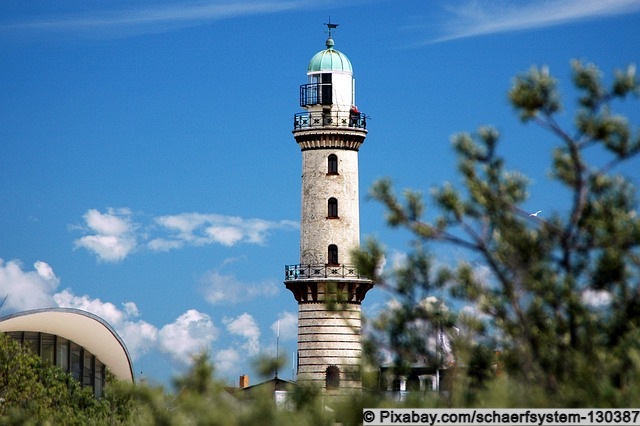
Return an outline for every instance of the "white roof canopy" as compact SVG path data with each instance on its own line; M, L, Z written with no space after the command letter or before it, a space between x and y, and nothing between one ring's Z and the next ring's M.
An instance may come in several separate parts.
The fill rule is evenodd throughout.
M123 341L108 323L98 316L78 309L52 308L20 312L0 318L0 332L8 332L17 331L50 333L72 341L88 350L94 355L120 380L133 382L133 370L131 360L127 349Z

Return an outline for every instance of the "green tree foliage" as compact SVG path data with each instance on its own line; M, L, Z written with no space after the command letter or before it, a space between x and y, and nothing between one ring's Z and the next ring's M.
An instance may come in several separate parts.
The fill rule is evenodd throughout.
M208 354L204 353L195 356L190 370L184 375L174 380L175 393L168 393L161 387L153 387L146 384L122 385L116 390L120 397L130 402L131 409L128 417L123 424L144 425L215 425L226 426L256 424L265 425L316 425L321 426L333 424L332 418L320 403L317 393L307 389L292 390L291 399L294 405L286 408L276 408L273 388L268 386L249 392L225 387L224 383L215 379L213 366L210 362Z
M56 367L47 365L37 356L3 333L0 333L0 424L65 424L74 425L103 424L108 419L118 420L118 412L112 409L111 401L107 398L99 400L95 399L91 390L83 387L68 374Z
M547 130L559 142L552 155L551 176L566 189L570 203L566 212L532 216L521 207L528 197L528 179L521 173L507 170L498 150L499 132L493 128L483 127L474 134L461 133L453 138L453 146L458 156L461 185L446 184L432 191L432 204L439 214L431 221L424 219L426 204L420 192L408 190L398 197L389 178L376 182L370 196L384 205L389 225L408 229L415 238L416 249L392 276L382 276L377 268L384 254L378 242L370 241L365 249L356 254L360 271L387 285L404 304L379 326L396 356L402 359L429 351L417 343L410 325L417 317L435 323L444 319L419 309L418 301L428 294L449 294L449 301L460 299L475 307L487 321L458 317L463 333L454 343L458 359L468 372L466 384L479 390L487 386L487 375L481 372L497 361L487 362L493 348L502 350L502 361L512 386L531 390L530 395L546 394L545 405L588 406L622 406L640 402L637 386L640 370L640 229L634 183L615 171L617 166L638 157L640 136L624 117L613 112L614 104L640 92L634 66L616 73L609 86L596 66L573 62L573 82L579 93L574 130L565 130L557 117L562 108L556 81L545 68L536 68L516 77L509 92L509 100L524 123L532 122ZM434 267L434 242L464 249L467 258L454 266ZM473 403L464 397L458 403ZM594 296L603 302L594 304Z
M76 425L213 425L227 426L253 424L268 425L307 425L328 426L333 424L333 416L324 407L318 393L311 389L293 390L291 395L292 405L286 408L276 408L273 389L268 387L249 393L226 387L223 382L215 379L213 367L206 352L195 356L190 371L174 380L175 392L168 392L161 386L152 386L146 383L131 384L114 381L108 383L105 397L96 400L89 389L84 388L68 374L63 373L59 368L43 365L42 360L0 332L0 421L0 425L51 425L55 424Z
M552 175L571 195L567 213L532 217L520 207L527 197L527 179L521 174L506 170L498 151L498 131L482 127L475 135L459 134L453 140L463 184L459 187L447 184L433 191L433 202L440 214L432 221L423 220L426 206L421 193L407 190L402 198L396 195L389 180L379 181L371 190L372 197L386 205L388 222L395 227L405 227L415 236L414 248L403 264L388 275L378 268L385 254L379 243L371 240L354 255L360 270L394 293L397 304L372 322L373 338L364 344L371 354L383 348L394 354L398 373L418 358L427 358L432 364L451 367L445 384L450 400L434 398L407 401L408 406L439 406L445 403L461 406L638 406L640 397L640 291L640 226L633 182L614 172L615 167L635 157L640 150L640 137L624 118L612 112L612 104L640 91L633 68L617 73L608 88L596 67L574 63L574 82L580 93L574 133L566 132L555 119L562 108L556 82L545 69L534 69L516 78L508 95L522 121L540 124L560 141L552 156ZM329 425L338 422L345 425L361 423L362 408L396 404L375 393L365 392L327 409L318 388L292 389L288 408L276 408L273 391L268 386L251 392L232 390L216 379L207 353L196 356L188 373L174 380L175 393L146 383L128 384L110 380L100 400L62 371L46 364L0 332L0 424L209 425ZM435 266L430 244L443 243L467 250L469 257L455 266ZM456 362L452 367L424 336L447 335L452 341ZM454 316L446 304L457 298L477 307L482 317ZM278 368L273 362L262 363L262 369L269 375ZM366 383L377 383L365 368ZM449 294L450 298L443 301L430 296ZM607 303L593 304L594 294ZM494 349L501 349L501 358L495 357ZM506 372L496 380L496 370Z

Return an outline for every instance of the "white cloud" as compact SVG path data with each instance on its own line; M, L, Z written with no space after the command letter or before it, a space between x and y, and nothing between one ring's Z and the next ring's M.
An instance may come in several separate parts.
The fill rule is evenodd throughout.
M209 316L195 310L188 310L172 323L165 325L160 329L144 320L139 319L140 313L136 304L131 301L122 303L121 308L110 302L104 302L98 298L93 298L87 295L79 296L74 294L70 288L55 292L60 280L49 265L41 260L34 264L35 271L25 271L17 260L6 262L0 259L0 302L6 297L0 311L3 314L48 307L74 308L95 314L112 326L125 343L133 360L152 350L158 349L183 366L191 363L191 355L210 348L211 343L218 337L218 330ZM257 353L260 331L254 319L247 313L226 321L228 332L246 338L245 349L253 354Z
M423 337L426 347L431 351L443 351L446 363L452 361L451 337L459 332L456 327L448 327L444 329L436 322L421 318L417 318L405 323L404 327ZM384 363L391 362L392 358L388 344L390 338L384 333L380 333L379 330L365 324L364 333L375 336L383 343L378 350L378 354L382 357ZM434 296L430 296L421 300L418 305L427 312L433 313L437 312L446 313L449 309L444 303ZM385 321L393 317L397 311L404 309L403 304L398 300L394 298L390 298L385 305L385 309L383 309L377 319ZM416 362L421 362L425 359L417 359Z
M45 262L41 261L37 261L33 264L39 276L48 282L55 283L54 288L59 283L59 279L55 275L52 268Z
M272 330L276 336L279 330L280 340L285 341L292 340L297 338L298 316L294 313L285 311L278 314L278 320L271 325Z
M222 372L228 375L229 372L234 372L238 373L237 368L240 363L241 359L240 353L236 349L231 348L220 350L216 352L213 357L215 367L218 372Z
M217 20L241 16L272 13L318 6L318 2L312 2L308 0L283 0L275 2L268 0L241 0L232 2L204 1L185 1L180 3L168 4L159 3L147 6L131 6L120 10L112 8L101 10L94 10L80 14L54 17L2 25L3 30L23 31L30 30L35 31L110 32L107 34L124 35L151 32L156 33L194 25L198 25Z
M487 288L489 287L492 279L493 274L492 269L488 266L484 264L476 264L473 268L473 278L484 287Z
M224 318L223 321L229 333L240 336L246 339L246 342L241 346L246 352L248 356L253 356L258 354L260 350L259 340L260 336L260 330L253 316L247 313L244 313L235 318Z
M162 241L165 246L170 247L171 243L177 244L177 247L181 247L186 244L196 245L202 245L206 243L206 239L195 236L194 231L205 223L205 215L197 213L184 213L179 215L161 216L154 219L157 224L174 234L171 239L159 238L157 240Z
M231 227L211 226L205 229L206 234L210 237L212 242L220 243L226 246L232 246L243 239L243 231L239 228Z
M603 290L593 290L589 289L582 292L582 301L586 304L593 307L603 307L610 304L612 301L612 295L610 292Z
M78 309L90 312L104 319L113 326L122 322L125 314L110 302L103 302L99 299L93 299L86 295L82 296L76 296L68 289L66 289L61 292L54 295L54 299L59 307Z
M459 325L464 328L466 322L471 320L483 322L488 324L492 320L492 316L484 312L476 305L465 305L459 312Z
M92 208L83 215L84 225L71 227L82 231L86 234L74 242L75 247L90 250L100 261L111 262L121 261L135 251L144 248L157 252L165 252L182 248L186 246L199 246L217 244L229 247L242 243L264 245L271 233L278 230L294 230L299 228L298 223L291 221L269 221L253 218L247 219L235 216L227 216L215 214L189 213L161 216L152 218L150 223L142 224L134 222L129 208L114 209L110 208L104 213Z
M73 308L93 313L103 319L112 326L124 341L132 358L136 359L151 348L155 344L157 329L144 321L134 319L139 315L135 302L127 302L123 304L124 311L109 302L103 302L99 299L94 299L86 295L82 296L75 296L70 289L55 293L60 280L54 273L53 268L45 262L39 261L34 264L36 271L24 271L18 261L10 261L5 266L0 258L0 300L6 296L2 310L9 313L35 309L52 307Z
M113 304L109 302L103 302L98 298L94 299L86 295L82 296L76 296L68 288L53 296L56 302L59 307L72 308L78 309L93 313L108 322L116 331L125 343L132 359L137 359L142 355L150 350L156 344L158 332L156 327L142 320L134 320L139 314L136 304L133 302L127 302L123 304L124 310L119 309Z
M131 226L128 218L131 214L130 210L125 208L121 209L117 209L109 208L105 215L94 209L88 211L84 216L87 225L96 232L103 235L121 235L130 231Z
M183 241L175 240L167 240L163 238L156 238L149 242L147 246L153 251L158 252L166 252L168 251L182 248L185 245Z
M34 265L35 271L24 271L20 262L13 260L6 263L0 258L0 303L4 302L1 308L4 311L11 312L55 306L55 302L52 296L60 281L51 268L47 263L38 260Z
M482 35L546 27L584 20L640 12L640 3L636 0L559 0L512 2L507 0L490 2L480 2L476 0L467 0L447 5L446 9L452 16L441 24L441 35L430 42L432 43L477 36ZM430 21L431 26L435 25Z
M448 307L444 303L434 296L428 296L420 301L419 304L424 310L425 312L432 313L445 313L449 311Z
M389 312L397 310L402 308L402 305L400 301L395 298L390 298L386 303L386 310Z
M157 342L158 336L158 329L153 325L145 321L140 320L138 321L126 321L122 324L118 326L117 332L125 343L130 355L133 360L137 359L154 348Z
M75 246L87 249L95 254L99 260L110 262L117 262L123 260L130 252L136 248L137 244L135 233L137 225L132 222L130 209L115 209L109 208L106 213L102 213L94 209L89 210L83 217L85 224L84 228L93 234L84 236L74 242Z
M159 342L159 349L170 356L173 360L184 365L189 365L192 361L192 356L205 350L209 350L211 343L218 337L218 330L209 316L196 310L192 309L186 312L176 319L176 321L161 328L158 335Z
M127 315L131 317L136 317L140 315L137 306L134 302L126 302L124 303L123 304L124 310Z
M391 254L391 258L390 267L395 270L396 269L401 268L406 266L408 259L408 253L395 250ZM386 266L387 260L385 256L381 262L383 266Z
M267 297L276 295L279 291L279 287L273 282L269 281L256 284L247 284L240 281L233 275L226 275L214 270L206 273L201 280L202 290L204 296L207 301L212 304L225 303L233 303L244 302L259 297Z
M165 251L176 248L180 248L185 245L198 246L209 244L221 244L227 246L232 246L239 243L264 244L269 234L275 230L284 230L297 229L298 224L294 222L285 220L276 222L253 218L247 219L235 216L227 216L215 214L186 213L176 215L162 216L155 219L156 224L168 232L169 236L162 236L150 241L149 246L152 250Z

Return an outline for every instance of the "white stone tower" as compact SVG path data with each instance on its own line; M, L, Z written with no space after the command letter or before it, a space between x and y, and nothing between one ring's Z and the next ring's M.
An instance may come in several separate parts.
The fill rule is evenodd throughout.
M328 23L329 33L325 49L313 56L308 66L306 84L300 86L300 105L307 111L295 114L293 135L302 152L302 174L300 264L285 266L285 285L293 294L299 306L298 331L298 383L323 387L329 395L341 395L361 389L361 303L369 289L373 287L372 281L359 275L350 258L351 250L359 247L359 218L358 151L366 136L366 116L355 108L355 85L351 63L343 53L335 50L331 32L337 25Z

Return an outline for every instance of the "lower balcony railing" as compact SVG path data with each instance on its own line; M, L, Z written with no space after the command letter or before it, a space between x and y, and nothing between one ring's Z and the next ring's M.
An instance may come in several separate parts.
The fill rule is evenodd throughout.
M361 278L366 279L367 277L361 276L358 272L357 268L353 265L337 264L339 265L317 264L299 264L295 265L285 265L285 280L288 281L309 279L318 278Z
M321 112L305 112L303 113L296 113L294 116L294 130L323 127L348 127L362 129L366 129L367 116L362 113L336 112L327 113Z

